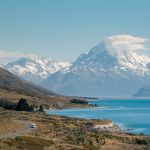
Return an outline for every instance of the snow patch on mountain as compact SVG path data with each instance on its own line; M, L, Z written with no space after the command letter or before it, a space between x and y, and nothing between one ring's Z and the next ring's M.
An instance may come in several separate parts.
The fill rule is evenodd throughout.
M130 71L134 73L141 74L141 75L146 74L149 72L149 68L147 68L147 65L150 61L150 57L136 53L137 50L144 50L146 49L144 43L148 40L143 38L130 36L131 35L119 35L115 36L109 37L103 41L93 48L87 53L82 54L74 63L75 66L78 66L83 68L100 70L104 70L108 71L110 69L114 69L117 71Z
M50 59L46 59L38 57L36 57L31 58L22 58L16 61L9 63L2 67L13 73L16 75L17 75L24 79L32 82L39 83L43 80L47 78L50 75L56 72L65 68L70 67L70 63L68 62L62 62L54 61Z

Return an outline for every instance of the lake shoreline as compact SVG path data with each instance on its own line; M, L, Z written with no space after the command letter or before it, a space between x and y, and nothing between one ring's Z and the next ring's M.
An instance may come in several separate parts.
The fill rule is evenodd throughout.
M100 97L102 98L88 99L88 101L93 100L150 100L150 97Z
M18 149L18 147L21 149L31 149L33 148L38 149L40 144L41 149L54 149L58 150L63 149L69 150L74 149L82 150L85 149L91 150L89 149L96 149L98 150L103 149L107 149L108 146L111 146L110 150L113 150L114 144L117 149L131 149L135 150L139 149L141 150L145 148L150 148L150 137L142 135L137 135L121 132L110 132L105 130L101 130L93 128L96 125L101 125L103 126L107 124L111 124L113 122L110 120L106 120L86 119L56 115L47 115L41 112L34 112L12 111L0 109L0 116L2 120L7 118L11 121L19 120L26 122L31 122L36 124L36 128L31 132L26 133L13 138L0 139L0 145L1 149ZM5 123L0 125L5 127ZM12 133L14 130L12 128Z
M130 130L128 128L122 127L118 124L116 123L114 123L114 126L112 128L98 129L97 130L105 132L116 133L122 133L131 134L133 133L127 132ZM91 120L104 121L106 120L98 119L92 119L86 118L74 117L70 117L68 118L76 119L80 119ZM48 110L45 110L45 114L48 115L52 115L47 113L50 111ZM62 110L68 110L73 109L73 108L65 108ZM58 116L63 117L67 117L69 116L63 115L59 115ZM106 107L94 107L97 108L108 108ZM56 111L59 109L52 109L54 110L50 110L51 111ZM74 108L76 109L81 109L79 108ZM138 134L134 134L135 135L140 135ZM114 121L112 120L111 120L112 122ZM87 108L82 108L85 109Z
M60 110L54 110L56 111L51 113L54 114L72 117L78 118L93 119L97 119L101 120L105 119L109 119L116 123L120 128L123 128L122 132L124 132L136 134L141 135L139 134L150 135L150 131L149 126L140 126L139 127L138 122L141 123L137 120L138 121L134 123L134 119L135 121L134 112L141 112L139 113L145 115L144 112L149 115L150 108L148 107L150 102L147 98L146 102L145 100L132 101L128 100L129 101L123 100L125 101L121 100L120 103L119 100L88 100L88 102L93 104L97 104L97 106L95 107L84 108L78 107L79 108L74 107L68 108L64 108ZM124 117L119 118L122 120L117 120L116 117L118 118L120 114L121 115ZM116 116L112 116L114 112L117 112ZM142 117L141 119L146 119L146 117ZM144 102L146 105L146 107L143 106ZM103 112L107 112L109 113L105 113L103 116ZM120 124L124 124L124 126L120 126ZM122 105L118 106L119 103ZM125 117L125 120L122 119ZM111 107L111 103L113 104ZM146 121L142 121L143 123ZM119 113L122 112L121 114ZM126 130L123 129L125 128ZM129 116L128 114L129 112Z

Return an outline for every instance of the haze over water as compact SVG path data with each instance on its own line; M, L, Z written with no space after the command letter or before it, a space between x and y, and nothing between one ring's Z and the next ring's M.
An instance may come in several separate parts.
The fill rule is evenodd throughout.
M138 134L142 133L150 135L150 100L91 100L90 103L93 103L98 105L99 106L105 106L108 108L86 108L82 109L78 108L74 109L69 109L59 110L49 111L48 114L64 115L66 116L83 118L92 119L110 119L115 123L121 126L129 129L129 132Z

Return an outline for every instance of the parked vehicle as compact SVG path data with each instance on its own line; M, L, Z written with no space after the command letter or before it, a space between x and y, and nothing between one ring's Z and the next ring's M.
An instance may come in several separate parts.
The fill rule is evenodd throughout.
M32 123L31 126L31 128L36 128L36 124L34 123Z

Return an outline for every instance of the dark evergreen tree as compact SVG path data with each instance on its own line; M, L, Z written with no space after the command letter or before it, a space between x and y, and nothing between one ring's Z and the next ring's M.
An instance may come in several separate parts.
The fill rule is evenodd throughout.
M29 105L26 100L27 99L21 98L18 103L16 107L16 110L19 111L30 111L31 110Z
M44 108L42 104L41 103L39 110L40 112L44 112Z
M34 107L34 105L30 105L30 110L28 111L33 112L34 110L35 105Z
M71 99L70 102L76 104L88 104L88 101L79 99Z

